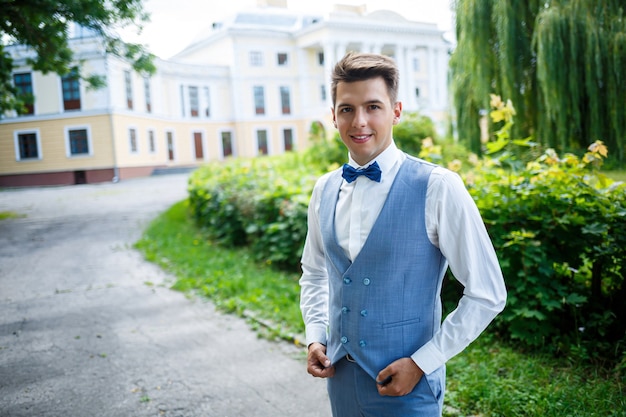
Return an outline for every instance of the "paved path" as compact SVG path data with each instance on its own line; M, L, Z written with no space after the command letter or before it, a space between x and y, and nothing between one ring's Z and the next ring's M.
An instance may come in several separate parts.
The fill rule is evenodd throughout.
M0 191L0 212L12 211L26 216L22 218L0 220L0 416L118 417L162 416L169 417L284 416L325 417L330 416L324 382L306 374L303 352L287 343L275 343L258 338L242 319L216 312L210 303L186 298L183 294L167 289L174 279L152 264L148 263L132 247L149 221L166 208L185 197L187 175L175 174L123 181L117 184L107 184Z

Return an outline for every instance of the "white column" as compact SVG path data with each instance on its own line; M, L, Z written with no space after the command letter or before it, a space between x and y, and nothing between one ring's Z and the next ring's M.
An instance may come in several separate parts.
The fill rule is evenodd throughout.
M434 109L438 100L438 78L436 60L436 56L433 45L427 45L427 49L428 81L428 93L427 108Z

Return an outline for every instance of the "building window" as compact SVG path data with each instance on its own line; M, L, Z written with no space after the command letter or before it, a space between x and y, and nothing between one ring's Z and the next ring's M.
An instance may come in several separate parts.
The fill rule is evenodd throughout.
M283 86L281 86L280 89L281 104L282 114L286 115L291 114L290 99L290 92L289 87Z
M415 72L419 72L420 70L420 62L419 58L415 57L413 59L413 71Z
M327 93L326 86L325 85L321 85L320 89L320 93L321 101L325 102L327 99Z
M144 89L145 95L146 111L151 114L151 95L150 82L150 78L148 77L144 77Z
M223 156L225 157L232 156L233 154L233 150L232 133L228 131L226 131L221 133L222 148Z
M283 130L283 136L284 150L287 151L292 151L293 149L293 130L288 128Z
M255 110L255 114L260 115L264 115L265 113L264 87L260 86L255 86L254 89L254 98Z
M74 68L70 73L66 75L61 78L63 100L64 104L64 111L73 110L80 110L81 106L80 88L79 79L77 71Z
M133 109L133 104L132 83L131 75L130 71L124 71L125 83L125 91L127 103L127 108L131 110Z
M148 130L148 141L149 151L150 153L154 153L156 152L156 148L155 133L153 130Z
M195 86L189 86L188 89L189 94L190 112L191 117L198 117L199 115L199 103L198 88Z
M210 117L210 92L209 87L204 87L205 107L205 115L206 117Z
M168 152L168 160L170 161L174 161L175 157L174 148L174 139L173 132L169 131L167 132L166 133L166 144Z
M417 86L415 89L415 95L418 99L420 96L420 90Z
M19 73L13 75L14 85L17 91L17 97L24 102L24 108L18 114L23 114L30 115L34 114L34 100L32 82L32 77L31 73Z
M318 56L317 54L318 60L318 64L321 66L325 65L324 64L324 53L322 52L318 52Z
M288 54L286 53L278 53L277 56L277 62L278 66L287 66L288 64Z
M67 155L68 157L89 155L91 154L90 133L88 128L84 128L66 128L66 137Z
M250 66L256 67L260 67L263 66L263 57L262 52L258 51L251 51L249 55L250 62Z
M268 155L268 143L267 130L257 130L257 154L260 155Z
M24 131L15 133L15 141L16 159L17 161L28 160L36 160L41 159L41 153L40 149L41 147L39 139L38 131Z
M133 153L137 153L138 151L137 134L136 129L130 127L129 132L129 142L130 152Z
M185 102L184 87L182 84L180 87L181 111L181 114L184 118L185 114Z

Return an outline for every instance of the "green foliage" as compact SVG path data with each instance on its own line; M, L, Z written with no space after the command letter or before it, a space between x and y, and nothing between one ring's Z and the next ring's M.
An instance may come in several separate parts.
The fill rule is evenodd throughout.
M189 199L193 214L199 225L206 228L213 238L223 244L235 246L248 245L252 247L257 259L282 266L294 268L298 266L306 234L306 222L308 202L315 181L322 171L311 172L311 167L305 164L303 156L296 153L289 153L277 158L233 159L223 164L209 164L195 171L189 181Z
M400 121L393 129L393 137L398 148L412 155L418 155L421 150L421 144L422 140L428 138L437 139L436 129L432 119L414 112L404 112Z
M623 346L626 341L625 276L626 266L626 187L623 183L616 183L597 170L608 153L601 141L593 143L582 159L570 153L561 157L550 148L520 169L520 164L504 164L513 157L506 147L514 143L509 137L510 124L506 123L496 141L506 141L498 156L478 161L474 170L465 175L465 179L487 225L498 253L509 291L508 307L498 318L501 329L514 339L528 346L546 348L586 360L619 360L624 354ZM500 115L494 110L492 117Z
M457 46L451 59L453 91L459 137L473 151L479 154L483 151L476 119L480 111L489 109L488 96L494 89L515 102L522 122L513 128L514 137L534 137L537 142L561 152L584 150L588 142L601 138L614 153L617 161L624 163L626 115L621 109L626 90L626 23L623 1L570 0L524 1L456 0Z
M11 109L21 110L28 97L16 97L17 92L12 82L13 61L5 48L5 41L33 47L36 57L28 61L34 70L44 73L54 72L64 76L77 68L79 75L93 88L103 85L104 80L101 76L82 74L79 69L80 65L74 62L73 53L68 43L68 27L71 21L92 30L102 38L106 52L129 59L138 72L154 73L153 56L141 45L124 42L114 30L119 27L136 26L141 30L141 23L148 21L148 15L143 11L142 0L117 0L104 2L97 0L60 1L56 0L22 0L18 1L2 1L2 18L0 24L0 112Z

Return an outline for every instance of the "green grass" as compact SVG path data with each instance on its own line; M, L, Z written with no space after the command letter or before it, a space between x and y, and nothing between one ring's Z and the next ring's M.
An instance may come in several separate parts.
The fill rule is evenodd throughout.
M485 334L448 363L448 372L445 417L475 416L488 417L565 417L626 417L626 401L625 376L546 355L523 353ZM191 294L207 297L220 309L250 318L259 332L266 337L286 339L298 343L298 336L303 330L298 303L299 298L298 275L275 271L271 266L255 262L246 249L228 249L213 244L190 220L186 202L179 202L152 222L136 246L148 260L156 263L178 277L172 288Z
M23 214L21 214L10 211L0 211L0 220L20 218L27 217Z
M143 252L146 259L159 265L176 276L177 280L172 288L189 294L197 294L211 299L219 309L245 316L263 332L269 332L268 336L286 338L298 343L299 336L304 331L299 308L299 296L298 275L278 272L269 265L260 264L244 249L223 248L212 243L203 232L196 228L189 215L186 200L176 204L151 223L140 241L135 244L136 248Z

